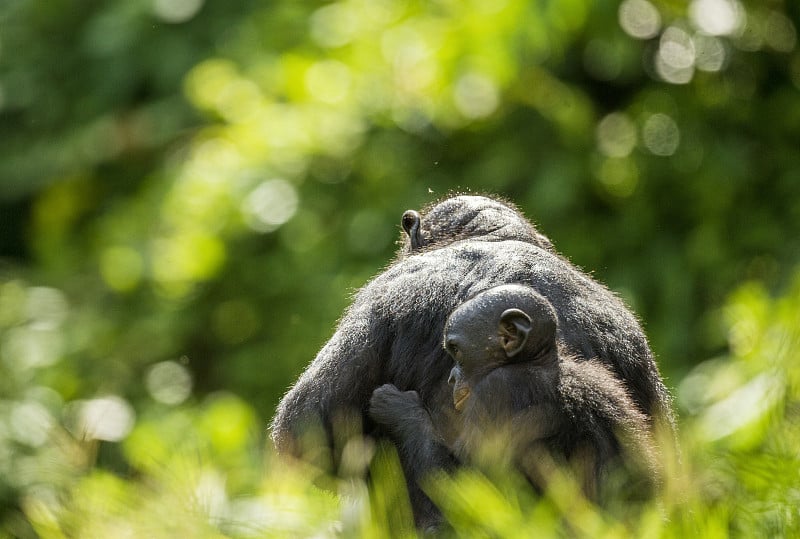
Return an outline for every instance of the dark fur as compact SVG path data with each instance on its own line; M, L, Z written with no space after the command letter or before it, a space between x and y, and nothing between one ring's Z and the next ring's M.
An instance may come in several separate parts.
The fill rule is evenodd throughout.
M430 411L434 430L449 441L454 439L451 395L446 381L453 363L439 343L448 314L467 298L504 282L528 284L549 300L558 314L559 338L581 359L597 358L624 382L637 406L649 418L674 429L670 396L662 381L645 336L634 316L614 294L554 252L549 241L511 206L485 197L460 196L442 201L422 214L416 243L407 239L396 260L359 291L338 325L338 329L279 404L271 426L271 437L279 453L299 453L298 437L310 425L320 422L332 440L334 417L353 417L368 434L375 428L366 414L372 391L388 382L403 390L416 390L424 408ZM407 463L410 483L414 484L418 474L413 462Z
M623 385L605 367L594 361L576 361L556 339L556 314L547 301L528 286L511 285L493 288L472 298L457 308L448 320L445 331L445 346L456 362L450 376L454 402L458 402L461 389L470 391L460 421L461 429L451 450L460 461L495 466L504 461L519 468L538 489L545 490L553 465L569 466L587 498L601 502L612 471L624 480L625 496L650 494L660 475L646 417L634 405ZM388 383L374 391L369 414L389 432L405 456L414 458L420 469L448 468L452 463L442 459L443 448L416 443L417 439L437 440L431 420L414 392L402 392ZM508 322L507 309L519 309L527 316L518 328Z

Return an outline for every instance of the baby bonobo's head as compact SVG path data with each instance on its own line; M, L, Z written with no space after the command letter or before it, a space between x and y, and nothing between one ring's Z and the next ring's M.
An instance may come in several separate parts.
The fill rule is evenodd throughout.
M530 287L516 284L495 287L478 294L457 307L449 316L445 326L443 343L445 349L455 362L448 381L453 387L453 400L455 408L460 411L465 406L471 391L471 387L493 369L511 363L556 360L556 342L557 316L551 304L541 295Z

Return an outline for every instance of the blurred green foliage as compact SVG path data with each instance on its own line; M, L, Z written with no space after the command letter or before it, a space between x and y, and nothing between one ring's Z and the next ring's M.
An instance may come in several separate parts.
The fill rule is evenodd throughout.
M621 517L599 514L587 505L565 524L558 492L544 503L468 474L438 488L455 528L467 536L505 535L535 525L554 532L566 525L581 535L791 535L798 532L798 359L800 231L800 53L797 44L798 5L782 0L469 1L357 0L335 2L160 0L84 1L6 0L0 4L0 536L119 536L320 535L407 530L396 492L350 482L325 491L309 485L316 470L291 470L262 460L265 424L282 394L325 341L353 292L392 257L400 214L454 190L497 193L516 201L567 256L619 292L641 317L685 420L685 469L661 505ZM393 486L390 456L374 474Z

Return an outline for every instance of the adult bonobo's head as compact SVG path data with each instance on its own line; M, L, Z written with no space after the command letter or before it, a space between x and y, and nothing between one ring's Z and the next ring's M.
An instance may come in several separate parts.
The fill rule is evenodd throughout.
M406 236L401 252L401 256L411 254L426 248L436 248L462 239L475 238L490 241L517 240L534 244L552 251L552 245L546 237L538 232L532 224L511 204L483 196L459 195L435 203L419 213L413 210L408 210L403 214L401 223Z
M463 303L450 314L445 325L443 344L445 349L455 362L448 381L453 386L453 401L456 409L460 411L464 407L473 386L495 368L512 363L536 361L546 366L558 360L556 340L557 316L553 307L544 297L530 287L517 284L510 284L492 288L480 293Z

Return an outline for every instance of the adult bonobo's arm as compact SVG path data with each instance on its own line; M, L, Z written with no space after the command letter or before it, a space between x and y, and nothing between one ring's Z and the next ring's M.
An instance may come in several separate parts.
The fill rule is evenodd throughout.
M365 426L368 435L371 426L366 415L373 389L389 381L404 390L416 389L427 408L434 404L434 424L438 426L443 420L434 403L447 398L446 374L450 367L450 362L441 346L442 327L447 313L462 299L464 292L459 292L464 276L472 264L469 259L453 260L439 252L396 262L363 287L339 323L335 333L279 404L271 428L271 435L279 453L299 454L298 437L307 427L322 426L332 443L335 429L345 416L354 434L360 432L360 427ZM447 272L433 270L446 267Z
M343 317L335 333L281 401L271 424L271 437L278 453L298 455L301 449L298 444L301 435L309 428L322 427L331 442L333 434L334 421L345 421L360 418L364 407L381 374L381 358L385 357L386 336L373 330L381 325L373 322L376 316L370 306L356 303Z

